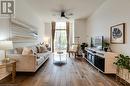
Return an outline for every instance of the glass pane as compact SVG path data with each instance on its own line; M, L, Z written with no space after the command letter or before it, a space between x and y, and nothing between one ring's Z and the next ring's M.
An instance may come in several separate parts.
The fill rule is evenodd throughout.
M67 30L56 30L55 34L55 38L54 43L55 51L60 50L66 50L67 44L66 31Z
M56 22L56 29L66 29L66 22Z

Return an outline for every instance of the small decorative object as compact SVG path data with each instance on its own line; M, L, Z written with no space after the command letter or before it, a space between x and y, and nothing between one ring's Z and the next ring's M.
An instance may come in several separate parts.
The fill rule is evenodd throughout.
M110 42L114 44L124 44L125 42L125 23L122 23L111 27L110 32Z
M107 43L109 42L103 41L103 48L106 53L107 51L110 47L108 46L111 44Z
M82 43L81 45L81 49L83 52L84 54L85 52L85 47L88 47L88 44L86 43Z

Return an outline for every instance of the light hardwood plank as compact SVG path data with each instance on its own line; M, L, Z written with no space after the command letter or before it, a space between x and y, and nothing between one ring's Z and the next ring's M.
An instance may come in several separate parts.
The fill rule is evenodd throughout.
M105 75L99 72L93 67L83 59L79 59L71 58L68 57L67 64L60 66L54 65L52 59L54 57L50 57L50 59L35 73L18 73L16 77L16 83L14 83L19 85L17 86L122 86L118 84L115 79L115 76L109 75ZM5 80L2 82L0 82L1 83L8 83L10 82Z

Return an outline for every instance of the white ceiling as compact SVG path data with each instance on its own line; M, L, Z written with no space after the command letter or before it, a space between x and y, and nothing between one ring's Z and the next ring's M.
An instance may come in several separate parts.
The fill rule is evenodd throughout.
M74 19L86 18L90 15L106 0L25 0L32 8L33 9L35 10L44 21L50 21L58 19L53 15L55 14L54 10L61 10L62 8L69 9L70 9L70 13L71 12L75 15L71 18Z

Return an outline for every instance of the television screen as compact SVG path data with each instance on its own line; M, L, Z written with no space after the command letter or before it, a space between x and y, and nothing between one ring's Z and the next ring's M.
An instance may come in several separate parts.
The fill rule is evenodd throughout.
M92 43L93 47L94 47L98 49L103 49L103 36L97 36L92 38Z

